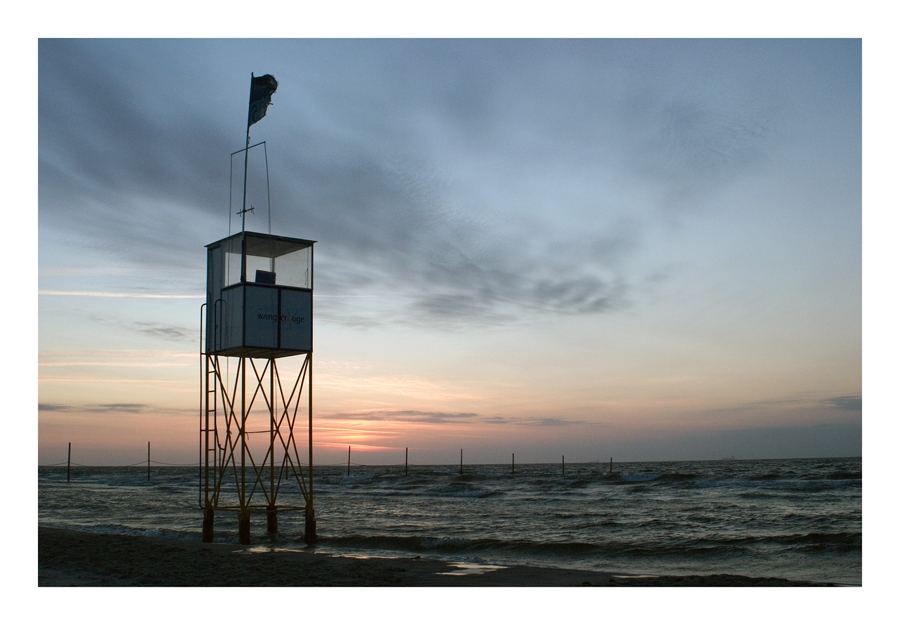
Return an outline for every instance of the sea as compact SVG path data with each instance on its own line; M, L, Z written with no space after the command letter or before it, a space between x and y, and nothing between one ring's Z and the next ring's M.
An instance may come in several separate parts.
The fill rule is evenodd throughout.
M251 518L251 541L256 546L362 557L422 557L479 565L526 565L615 572L630 575L692 575L729 574L854 585L862 585L862 458L827 458L819 459L745 460L609 463L435 466L315 466L314 488L318 541L310 547L303 541L304 513L280 511L277 536L267 535L265 515ZM200 542L203 516L198 466L87 467L44 466L38 468L38 521L41 526L105 533L151 536ZM238 543L237 512L216 513L215 542Z

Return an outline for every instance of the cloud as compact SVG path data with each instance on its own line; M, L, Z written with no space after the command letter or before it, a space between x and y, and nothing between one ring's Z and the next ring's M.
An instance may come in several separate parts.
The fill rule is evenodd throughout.
M839 396L841 397L836 397L825 400L825 403L842 410L853 411L862 411L862 396Z
M333 413L326 416L330 419L341 419L365 421L397 421L415 423L435 424L456 423L473 423L493 425L505 425L514 424L520 426L553 427L562 427L588 424L586 421L561 417L514 417L498 415L488 416L482 416L477 413L465 412L454 413L435 411L403 410L369 410L340 413ZM591 421L589 425L599 425Z
M412 298L408 307L390 318L368 321L456 326L459 322L493 324L512 322L530 309L592 314L616 309L626 287L621 275L615 285L597 277L581 256L563 260L559 271L531 273L528 268L541 265L540 251L523 249L520 241L480 229L447 195L449 179L439 147L422 145L432 139L409 115L429 115L443 132L464 133L474 150L493 150L495 158L507 158L472 130L490 131L489 141L504 141L509 116L502 104L508 96L494 81L498 71L514 70L523 78L512 48L487 42L468 45L414 44L426 53L423 62L411 63L406 44L386 42L382 45L340 45L342 62L359 62L348 50L372 59L384 84L364 82L337 94L324 84L308 98L317 98L331 112L293 118L291 123L271 117L290 133L271 161L275 224L297 224L323 241L319 271L329 278L320 282L326 293L343 294L368 286ZM97 245L119 256L166 269L189 259L197 274L203 260L197 223L200 214L219 214L226 173L221 157L234 149L212 85L186 80L190 66L180 62L162 72L161 60L178 58L178 42L107 42L43 40L40 45L40 193L42 226L53 224L82 233ZM346 311L333 319L355 325L367 323L362 316ZM606 236L595 238L594 245L618 250L619 243ZM410 74L437 84L437 92L429 94ZM289 92L275 97L290 117ZM430 63L454 69L454 74L435 74ZM327 119L349 125L350 133L338 131ZM198 88L193 98L184 98L185 84ZM290 147L292 136L302 137L302 150ZM400 60L406 70L394 69L388 59ZM526 83L516 82L512 90L531 89ZM515 45L521 54L530 46Z
M45 295L88 297L130 298L170 299L205 299L206 295L183 295L161 294L129 293L96 292L94 291L67 291L39 290L38 295Z
M769 112L765 110L753 110L753 102L737 102L737 94L730 94L733 100L723 99L723 95L695 94L691 99L683 96L675 101L659 101L652 103L657 109L648 118L650 131L639 141L635 151L635 168L643 175L660 184L667 194L667 206L685 207L690 201L763 162L773 130Z
M268 141L274 231L317 240L317 288L330 295L377 291L398 299L389 315L360 310L357 302L333 301L326 311L331 321L348 325L409 324L448 329L514 323L535 313L603 315L629 307L646 283L623 268L641 250L651 207L615 198L643 195L647 186L661 189L668 202L684 202L727 182L764 159L772 134L772 113L740 78L710 80L699 70L677 87L658 79L685 57L684 45L672 43L672 62L663 44L593 41L385 41L256 41L264 49L277 50L279 87L272 110L253 135ZM246 53L247 41L40 40L39 45L39 190L41 227L77 233L92 247L203 286L204 245L224 230L229 181L228 156L242 141L234 120L245 114L245 84L229 73L203 64L216 57L221 67ZM251 203L266 204L259 151L252 156ZM741 54L741 45L703 44L732 60Z
M73 407L69 405L63 404L58 404L38 403L38 410L44 412L69 412L73 411Z
M92 412L107 413L140 413L148 411L152 406L145 404L123 403L114 403L112 404L100 404L86 405L85 409Z
M38 350L38 366L43 367L100 366L107 367L195 367L197 355L187 351L165 350L131 349L110 350L102 349L90 349L86 350Z
M41 83L39 95L41 174L48 177L49 184L41 184L43 190L72 192L78 197L121 209L121 201L135 194L158 199L179 197L187 204L212 209L221 190L219 183L228 172L221 167L221 156L233 151L227 134L193 97L197 85L184 82L184 74L164 65L185 44L171 41L64 40L40 40L39 45L39 70L46 80ZM123 219L118 222L126 226L133 220Z
M147 335L164 339L180 341L180 340L194 337L196 331L181 327L164 325L155 323L141 322L135 322L134 327L140 332Z
M152 406L145 404L121 403L76 405L70 404L52 404L38 403L38 410L43 412L80 413L125 413L134 414L147 412L152 409Z
M525 424L546 427L562 427L574 425L582 425L588 422L581 420L575 420L556 417L546 417L548 418L531 419L525 420L521 423ZM591 425L598 425L595 423L591 423Z
M109 318L96 314L90 316L91 321L112 327L119 328L124 328L129 331L136 332L152 337L170 341L180 342L188 339L194 340L196 336L196 329L192 329L182 326L178 326L153 322L144 322L140 321L132 322L123 321L115 317Z
M364 420L369 421L401 421L417 423L429 423L433 424L440 423L471 421L477 417L477 413L452 413L432 411L400 410L372 410L343 413L333 413L327 416L332 419Z

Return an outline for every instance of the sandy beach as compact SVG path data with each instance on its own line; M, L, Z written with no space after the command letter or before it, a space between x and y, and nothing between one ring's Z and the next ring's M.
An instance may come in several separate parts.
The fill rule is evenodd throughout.
M652 576L629 576L615 573L523 566L497 568L421 558L370 558L336 557L329 554L271 550L260 546L194 542L147 537L105 534L38 527L38 586L114 587L135 586L149 587L314 586L349 587L545 587L612 586L770 587L775 586L817 586L824 585L776 578L754 578L732 575Z

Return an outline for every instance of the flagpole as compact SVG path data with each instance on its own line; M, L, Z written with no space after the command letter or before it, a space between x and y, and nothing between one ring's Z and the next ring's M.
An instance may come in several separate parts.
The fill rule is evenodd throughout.
M249 133L250 127L250 116L248 111L247 125L246 142L244 153L245 153L244 174L242 212L241 210L242 220L242 233L245 229L246 201L247 185L248 159L249 145L250 137ZM251 90L250 95L252 98L253 84L253 80L254 76L252 71L251 73Z

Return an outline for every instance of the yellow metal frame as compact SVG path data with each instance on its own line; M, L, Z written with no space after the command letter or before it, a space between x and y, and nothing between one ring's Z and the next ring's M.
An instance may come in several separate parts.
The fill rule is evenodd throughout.
M303 362L287 396L275 358L227 357L201 353L204 364L201 386L202 400L200 432L202 451L202 506L204 510L204 541L212 541L214 511L237 511L239 520L239 542L250 544L250 514L266 512L269 533L277 532L277 515L279 511L304 511L306 518L306 541L315 540L315 517L313 501L312 392L312 353L302 354ZM308 403L308 460L306 473L300 458L295 430L299 428L300 406L305 384ZM304 505L278 505L277 500L283 487L296 482ZM269 434L263 457L255 456L249 444L250 435ZM222 368L233 359L239 363L232 383ZM228 487L233 476L234 488Z

